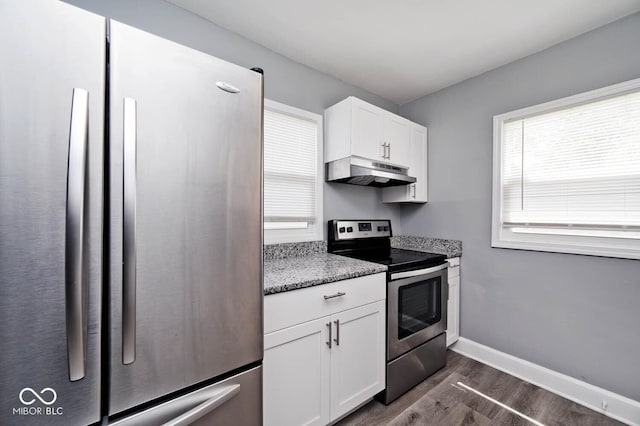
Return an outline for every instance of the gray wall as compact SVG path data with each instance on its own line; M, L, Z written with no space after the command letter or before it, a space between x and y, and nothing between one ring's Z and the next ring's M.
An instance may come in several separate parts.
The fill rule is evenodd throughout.
M401 207L403 233L417 235L459 239L463 241L461 288L461 336L587 382L640 401L640 261L586 256L491 248L492 134L492 119L494 115L640 77L640 15L638 13L548 49L402 106L400 114L429 127L429 201L428 205Z
M351 95L355 96L393 112L398 112L398 105L387 100L291 60L193 14L162 0L67 0L66 2L196 49L245 67L262 67L265 72L265 97L286 104L321 114L328 107ZM399 208L394 205L386 205L381 203L381 189L324 183L324 220L345 218L392 218L395 230L400 231Z

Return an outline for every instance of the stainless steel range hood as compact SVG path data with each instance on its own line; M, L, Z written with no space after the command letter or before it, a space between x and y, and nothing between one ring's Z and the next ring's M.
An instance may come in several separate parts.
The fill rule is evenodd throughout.
M416 182L416 178L408 175L408 169L400 167L352 156L330 162L326 164L326 176L328 182L335 182L366 186L383 187L406 185Z

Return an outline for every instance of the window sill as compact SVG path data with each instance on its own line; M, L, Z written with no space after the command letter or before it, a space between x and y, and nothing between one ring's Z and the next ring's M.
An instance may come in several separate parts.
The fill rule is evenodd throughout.
M264 229L264 244L273 244L288 243L307 242L321 240L323 239L322 231L322 227L316 226L310 226L309 228L301 229Z
M492 248L501 248L572 254L628 259L640 259L640 239L628 238L623 239L587 236L535 234L529 233L518 235L503 229L502 235L493 235L491 244Z

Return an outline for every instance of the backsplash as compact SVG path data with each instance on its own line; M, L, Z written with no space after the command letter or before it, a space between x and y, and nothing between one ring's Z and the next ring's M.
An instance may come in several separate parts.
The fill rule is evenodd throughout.
M285 243L264 245L264 259L267 260L281 259L289 257L294 257L307 256L317 254L322 254L327 252L327 241L311 241L307 242Z

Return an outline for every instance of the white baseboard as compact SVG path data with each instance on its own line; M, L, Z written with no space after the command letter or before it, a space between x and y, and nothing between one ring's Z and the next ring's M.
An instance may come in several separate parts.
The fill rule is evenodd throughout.
M633 426L640 426L640 402L631 399L535 364L494 349L462 337L449 349L519 378L591 409L604 415ZM601 406L606 401L606 410Z

